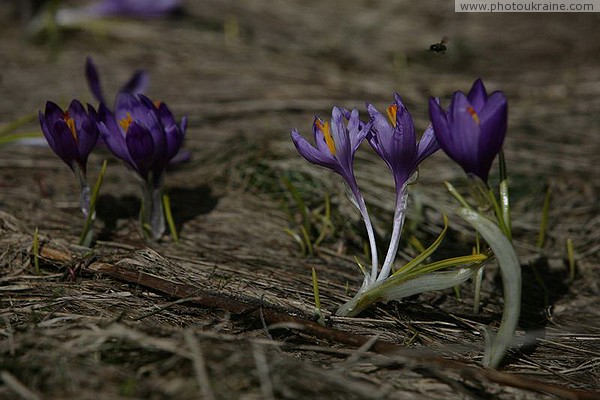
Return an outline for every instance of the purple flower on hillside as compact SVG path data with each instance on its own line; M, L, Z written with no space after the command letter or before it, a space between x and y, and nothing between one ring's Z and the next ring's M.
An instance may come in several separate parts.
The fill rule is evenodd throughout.
M311 145L305 138L300 135L296 129L292 130L291 136L294 144L299 153L309 162L331 169L340 175L346 181L355 197L359 194L358 187L353 169L354 155L368 133L368 129L360 122L358 110L348 111L334 106L331 121L324 121L317 116L313 123L313 133L316 146Z
M107 103L103 93L98 70L91 57L86 57L85 74L92 95L101 103ZM148 76L146 72L138 69L119 91L119 93L129 93L135 95L143 93L148 85Z
M387 115L383 115L371 104L367 104L371 127L368 138L369 143L380 157L386 162L394 177L396 192L396 199L392 233L389 247L380 273L376 281L382 281L388 278L396 256L406 212L408 193L406 186L410 178L423 160L439 149L439 145L436 140L431 125L426 130L417 144L414 125L411 117L399 95L395 93L393 102L386 110Z
M39 120L42 131L51 149L75 172L78 167L85 176L87 160L98 139L99 135L96 125L97 116L96 112L92 106L88 104L87 111L78 100L73 100L65 112L56 104L50 101L46 102L45 113L39 112Z
M467 95L459 91L454 93L448 111L444 111L440 105L432 98L429 103L429 111L436 138L445 152L464 169L467 174L474 174L486 183L493 160L501 149L506 132L507 124L507 101L505 96L502 92L496 91L488 95L482 80L478 78Z
M439 149L432 127L428 127L422 136L421 140L417 143L414 125L410 114L402 102L401 97L395 92L393 102L386 110L387 115L383 115L371 104L366 104L371 121L370 134L368 138L369 143L381 158L386 162L394 177L397 194L402 190L405 184L423 160Z
M99 16L124 16L144 18L155 18L167 15L181 6L181 0L103 0L91 5L88 9L88 13Z
M183 141L188 120L184 117L179 126L165 103L155 104L149 99L143 95L135 96L128 93L120 93L117 98L114 115L103 103L100 107L98 127L107 146L115 156L125 161L143 180L147 180L152 172L152 179L159 180L168 162L175 156Z
M365 273L364 288L376 280L378 268L378 259L374 233L365 202L359 190L353 169L354 156L360 145L364 140L369 131L370 125L360 121L358 110L354 109L350 111L335 106L332 111L332 121L324 121L317 116L313 123L313 131L315 146L312 145L294 129L291 133L292 140L300 155L310 162L330 169L339 174L346 182L352 193L352 200L359 210L364 221L369 239L372 262L371 273Z
M101 104L98 117L98 128L109 150L117 157L125 161L136 173L139 178L142 189L142 202L140 215L142 228L149 238L156 240L161 238L165 230L164 213L162 203L162 187L164 171L168 163L177 153L183 141L187 124L186 116L178 125L166 104L153 102L144 95L135 96L128 93L120 93L117 98L114 114L105 105Z

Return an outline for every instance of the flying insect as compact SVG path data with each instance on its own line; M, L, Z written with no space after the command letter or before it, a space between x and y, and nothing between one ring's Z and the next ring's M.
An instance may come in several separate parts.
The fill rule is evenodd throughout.
M430 51L438 53L445 53L447 50L446 44L449 40L447 36L444 36L440 42L436 43L430 45L429 50Z

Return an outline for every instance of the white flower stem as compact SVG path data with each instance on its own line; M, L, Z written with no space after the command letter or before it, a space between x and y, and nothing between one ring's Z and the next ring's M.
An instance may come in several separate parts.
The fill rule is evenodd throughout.
M369 241L370 251L371 255L372 267L371 273L369 279L369 284L374 283L377 277L378 271L378 257L376 244L374 232L372 224L367 210L366 205L362 196L358 195L357 200L359 205L359 209L364 221Z
M84 216L84 221L89 220L89 224L85 223L86 227L80 239L80 245L88 247L91 245L93 236L93 223L95 219L95 210L89 218L90 210L91 189L87 181L86 174L77 162L73 162L73 169L79 181L80 187L80 208Z
M162 198L162 176L155 180L151 175L147 181L141 181L142 193L142 197L140 215L140 220L143 230L147 237L155 241L159 240L163 235L166 229Z
M380 273L377 278L377 282L387 279L390 273L396 257L401 235L406 213L408 194L408 192L405 185L398 194L396 201L396 207L394 216L392 234L389 247Z

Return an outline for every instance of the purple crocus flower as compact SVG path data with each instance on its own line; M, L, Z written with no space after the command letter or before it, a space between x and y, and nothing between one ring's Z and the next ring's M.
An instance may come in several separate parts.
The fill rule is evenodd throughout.
M103 0L95 3L88 8L89 13L98 16L126 16L144 18L155 18L167 15L181 6L181 0Z
M346 182L353 196L352 200L358 208L365 223L370 242L372 261L372 271L370 275L366 274L363 286L370 284L376 279L378 267L377 252L373 230L364 200L361 194L354 174L353 167L354 156L360 145L364 140L369 131L370 125L362 123L359 118L359 113L357 109L350 111L337 107L333 107L331 121L324 121L316 116L313 123L313 131L315 146L311 145L296 129L292 130L291 137L294 144L301 156L311 163L325 167L339 174Z
M176 155L183 141L187 124L185 116L179 126L165 103L154 103L144 95L135 96L128 93L120 93L117 98L114 115L103 103L100 107L98 118L98 128L109 150L117 157L125 161L136 173L142 185L143 192L142 209L142 220L143 226L149 226L152 238L156 240L161 237L165 230L161 194L163 175L164 170L169 161Z
M80 183L80 205L83 215L87 218L90 212L90 197L91 191L86 179L86 170L87 160L99 137L99 133L96 125L98 117L93 107L89 103L87 111L78 100L73 100L65 112L58 105L50 101L46 102L45 113L39 112L39 122L44 135L50 147L75 173ZM92 231L89 229L82 244L90 245L92 237Z
M114 114L102 103L99 110L99 130L108 147L114 155L128 163L144 180L148 179L150 173L154 174L154 179L158 179L169 161L175 156L183 141L187 124L187 117L183 118L178 126L171 112L165 103L154 103L144 95L135 96L127 93L120 93L117 98Z
M436 137L444 151L463 168L466 173L475 175L486 183L493 160L501 149L506 132L507 124L507 101L505 96L500 90L488 95L482 80L478 79L474 83L468 95L458 91L453 94L451 103L447 112L432 98L429 103L429 112Z
M87 6L75 8L66 8L58 10L55 18L58 25L68 26L84 24L91 20L107 17L127 17L144 19L153 18L157 18L170 15L181 7L182 0L99 0Z
M92 106L88 104L87 111L78 100L73 100L65 112L56 104L50 101L46 102L45 113L39 112L39 120L42 131L51 149L74 171L78 168L85 174L87 161L88 157L96 143L98 139L99 135L96 125L97 116L96 112Z
M399 95L394 93L394 101L386 110L387 116L382 115L372 104L366 104L371 121L371 129L368 138L369 143L381 158L386 162L394 177L397 194L401 193L406 183L422 161L439 149L433 129L430 125L422 135L421 140L417 143L414 125L410 114L404 105Z
M393 174L396 190L396 201L392 235L389 248L380 273L377 280L382 281L388 277L396 255L406 212L408 194L406 186L422 161L439 149L433 130L430 125L426 130L417 144L414 125L410 114L404 105L399 95L394 93L394 101L387 109L387 116L383 115L371 104L366 104L371 122L371 126L368 138L370 144L376 152L386 163Z

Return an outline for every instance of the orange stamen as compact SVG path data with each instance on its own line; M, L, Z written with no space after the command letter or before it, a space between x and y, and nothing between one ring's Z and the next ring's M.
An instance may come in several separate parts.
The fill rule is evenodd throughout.
M129 112L127 112L125 117L123 118L118 122L122 129L127 133L129 127L133 121L131 116Z
M480 120L476 112L473 107L469 106L466 110L471 116L478 125L480 122Z
M63 120L64 120L72 135L76 143L77 142L78 144L78 137L76 129L75 121L70 116L69 112L67 111L66 111L63 116Z
M154 105L156 109L159 109L161 104L162 104L162 102L158 100L154 100L156 101L153 101L153 105Z
M333 138L331 134L330 126L329 122L321 122L319 118L315 119L315 124L319 130L320 129L323 132L326 143L332 155L336 156L336 151L335 144Z
M394 105L391 105L386 109L388 117L393 127L396 127L397 119L397 111L398 107L396 104L392 104Z

